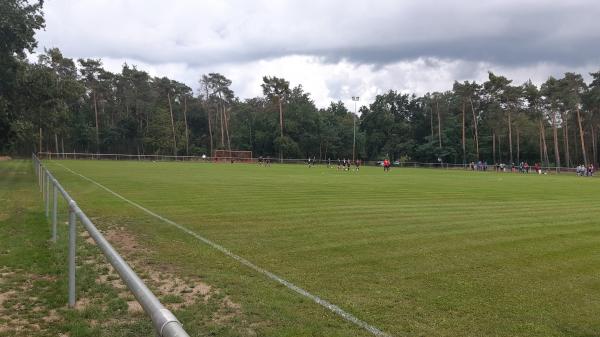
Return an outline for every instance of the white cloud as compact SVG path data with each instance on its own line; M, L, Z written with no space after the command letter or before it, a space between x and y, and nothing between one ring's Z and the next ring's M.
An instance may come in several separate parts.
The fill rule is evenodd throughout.
M204 67L190 67L184 63L149 64L135 59L125 59L103 58L105 67L114 72L120 72L122 64L126 62L148 72L154 76L166 76L185 83L196 91L199 86L198 81L202 75L211 72L220 72L233 81L232 88L241 99L262 96L261 82L263 76L274 76L286 78L292 86L302 85L306 92L310 93L318 107L326 107L331 102L342 100L351 111L355 108L351 96L360 96L359 106L371 103L377 95L391 89L406 93L424 94L428 92L450 90L455 80L459 81L474 80L481 83L487 80L488 71L504 75L513 80L514 84L521 84L530 79L539 85L551 75L558 77L568 71L579 72L587 76L588 69L593 69L592 66L571 67L548 63L543 63L521 67L505 67L483 62L473 62L453 60L441 60L420 58L416 60L399 62L379 67L352 63L343 60L337 63L321 63L319 58L308 56L289 56L281 58L242 63L221 64Z

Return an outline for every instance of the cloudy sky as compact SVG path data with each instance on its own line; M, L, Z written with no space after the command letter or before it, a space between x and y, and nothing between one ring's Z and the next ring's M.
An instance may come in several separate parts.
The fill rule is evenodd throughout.
M46 30L38 33L39 49L57 47L69 58L102 58L107 69L118 73L124 61L157 76L167 76L197 89L200 75L217 71L231 79L237 96L247 98L262 95L260 84L263 75L284 77L294 86L302 83L320 108L332 101L342 100L353 109L351 96L361 96L361 104L368 104L376 94L392 89L417 94L451 88L454 80L485 80L488 71L504 74L518 83L531 79L538 84L551 75L559 76L568 70L585 74L600 69L600 0L540 1L527 0L445 1L421 0L314 0L252 0L201 0L45 0Z

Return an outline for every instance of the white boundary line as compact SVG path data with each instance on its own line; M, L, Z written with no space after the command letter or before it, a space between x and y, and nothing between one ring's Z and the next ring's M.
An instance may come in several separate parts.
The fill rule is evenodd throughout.
M318 304L328 309L346 320L366 330L375 336L386 337L392 337L386 333L345 311L336 305L315 295L272 273L265 269L258 266L246 259L233 253L226 248L200 235L184 226L162 216L124 197L101 184L83 175L78 173L59 163L55 163L72 173L96 185L120 199L153 216L169 224L194 237L215 249L232 258L244 265L257 272L262 274L294 291L299 294L312 300Z

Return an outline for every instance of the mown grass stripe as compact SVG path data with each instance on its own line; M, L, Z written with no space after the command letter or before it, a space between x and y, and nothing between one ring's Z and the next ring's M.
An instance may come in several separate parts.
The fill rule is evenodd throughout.
M348 321L366 330L375 336L386 337L391 336L372 325L347 312L338 306L311 293L299 287L294 284L238 255L235 254L226 248L177 223L158 214L133 201L126 198L90 178L78 173L59 163L58 165L70 172L92 183L124 201L154 217L171 225L194 237L215 249L232 258L244 265L258 272L283 285L289 289L301 295L310 299L316 303L333 312Z

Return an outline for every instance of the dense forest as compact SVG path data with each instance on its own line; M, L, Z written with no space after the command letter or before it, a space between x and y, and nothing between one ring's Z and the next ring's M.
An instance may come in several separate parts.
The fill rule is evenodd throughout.
M486 83L455 82L451 90L418 96L391 90L376 96L373 102L360 107L358 117L340 102L332 102L326 109L319 109L301 85L293 87L283 78L264 76L262 86L263 96L241 100L231 89L231 81L219 73L199 74L196 89L166 77L154 77L132 65L124 64L119 74L107 71L99 59L72 59L64 56L58 48L48 49L34 62L28 61L27 54L36 48L35 31L44 27L42 4L18 0L8 0L0 4L3 19L0 24L0 152L15 155L27 155L33 151L189 155L209 155L218 149L251 150L256 158L260 155L289 158L352 158L354 129L356 122L356 157L365 160L385 158L429 162L441 160L457 164L486 159L489 163L540 162L547 166L568 166L598 162L598 133L600 125L600 72L592 73L590 84L579 74L567 73L561 78L550 77L540 87L530 82L520 84L491 72Z

